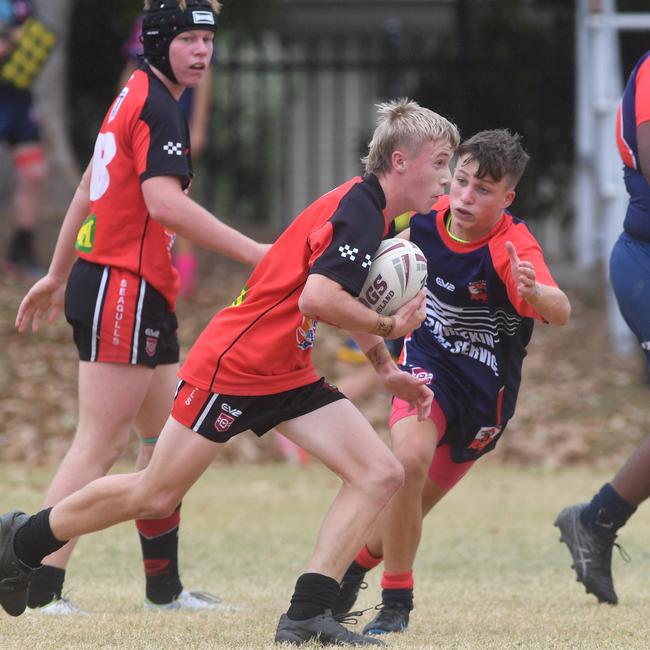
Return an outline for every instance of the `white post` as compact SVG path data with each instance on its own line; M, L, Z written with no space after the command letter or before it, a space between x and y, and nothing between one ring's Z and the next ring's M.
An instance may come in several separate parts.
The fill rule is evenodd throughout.
M591 32L588 28L588 0L577 0L575 21L576 29L576 99L575 155L576 159L574 199L574 245L577 267L582 271L595 269L597 260L596 247L596 226L597 218L596 185L594 175L594 155L592 99L592 85L590 59L591 47Z
M615 353L620 356L631 355L635 349L634 338L620 313L609 280L609 257L613 247L621 232L628 199L622 178L622 164L616 147L615 130L617 108L623 89L618 42L618 32L612 25L611 20L614 14L614 0L604 0L602 14L593 14L590 18L590 27L594 33L593 67L596 76L595 91L596 126L597 176L602 208L601 231L601 256L606 273L607 299L607 318L611 344Z

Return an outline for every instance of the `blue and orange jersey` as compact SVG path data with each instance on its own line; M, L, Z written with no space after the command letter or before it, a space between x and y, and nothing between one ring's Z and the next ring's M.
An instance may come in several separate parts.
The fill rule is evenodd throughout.
M390 229L384 215L385 197L377 177L370 175L364 178L355 177L316 200L299 215L275 243L253 272L238 298L215 316L194 344L180 372L180 377L188 383L211 392L238 395L268 395L290 390L318 380L311 358L318 322L303 316L297 304L309 274L314 273L326 276L340 285L351 295L358 296L367 276L372 256Z
M617 112L616 129L617 146L624 165L624 178L630 201L624 223L624 230L635 238L650 242L650 187L640 168L638 156L637 127L641 124L650 120L650 51L647 51L639 60L629 77Z
M80 257L94 263L124 269L142 277L166 298L170 311L174 311L179 285L178 273L171 264L171 249L176 235L150 217L140 184L149 178L161 176L174 176L179 178L184 189L189 186L192 175L188 125L180 105L150 69L146 66L133 74L106 114L95 145L90 186L90 214L80 229L77 239L77 251Z
M542 318L528 302L518 295L505 245L508 240L513 243L520 258L532 262L539 282L546 285L557 286L546 265L541 248L523 221L505 212L490 233L480 240L464 244L452 239L444 222L449 214L449 197L442 197L428 214L415 214L410 221L410 239L420 247L428 260L427 316L422 326L406 338L400 363L403 369L421 376L428 376L436 398L446 415L448 427L443 441L452 445L452 458L458 462L474 459L492 448L514 412L527 345L531 337L534 320Z

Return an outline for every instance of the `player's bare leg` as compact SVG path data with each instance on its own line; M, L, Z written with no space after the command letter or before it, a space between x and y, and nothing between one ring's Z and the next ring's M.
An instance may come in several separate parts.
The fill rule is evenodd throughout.
M288 612L281 617L276 635L276 641L305 642L317 635L327 643L376 644L375 640L351 632L335 621L330 612L340 588L338 584L345 570L363 541L371 524L402 482L403 470L393 455L359 411L348 400L340 400L306 415L281 424L277 428L286 436L318 458L342 479L343 484L323 520L314 550L305 573L298 578Z
M425 481L421 497L421 510L423 519L450 490L441 488L429 479ZM372 556L382 559L384 555L382 539L382 529L384 517L384 513L382 513L371 527L365 546Z
M41 145L37 143L28 143L14 147L13 155L16 165L17 183L14 196L14 207L16 215L15 222L18 228L33 229L36 225L40 208L41 194L46 174L46 164Z
M647 437L619 471L611 483L612 486L621 497L634 506L638 506L650 496L650 437Z
M149 465L140 472L102 477L92 482L54 506L50 515L50 525L55 538L62 540L71 539L80 535L104 529L121 522L139 518L161 518L172 513L187 491L206 469L218 453L220 445L204 438L169 417L156 445Z
M404 473L393 455L361 413L347 400L339 400L304 416L283 423L277 427L281 433L319 459L342 479L343 484L324 519L313 554L306 570L329 576L338 580L362 543L370 525L401 483Z
M154 371L148 367L117 364L83 362L79 363L79 420L72 444L61 463L49 487L42 507L50 507L94 480L105 475L126 449L130 430L147 392ZM73 550L75 540L72 541L56 553L46 558L44 564L64 568Z
M46 173L46 164L42 146L38 143L25 143L17 145L12 152L16 171L16 184L13 200L15 232L9 246L9 261L20 270L32 273L38 272L34 247L34 233L38 219L41 202L41 195Z
M430 419L420 423L414 415L397 421L391 429L393 451L405 470L405 483L393 497L382 514L381 523L381 535L384 560L384 570L381 582L383 607L374 619L364 627L364 633L377 634L402 631L407 628L410 611L413 607L413 579L412 568L421 538L423 513L422 504L422 493L428 477L428 471L436 449L437 432L434 424Z
M384 554L382 537L385 509L373 524L369 532L366 543L347 569L341 582L341 588L334 609L335 613L346 613L352 609L357 599L360 590L367 587L365 580L366 573L382 563ZM449 491L450 487L441 487L432 481L430 476L424 483L421 500L422 518L426 516Z
M97 479L49 509L42 510L31 517L15 512L9 513L0 519L0 546L3 552L0 580L0 604L13 615L19 615L25 609L27 589L34 572L30 567L38 567L44 557L60 549L67 540L132 519L158 519L169 516L191 486L200 476L218 453L219 445L204 438L170 418L165 425L147 468L137 473L109 476ZM13 582L6 583L10 576Z
M106 474L126 448L131 427L148 390L154 371L146 367L118 364L79 362L79 420L73 441L48 489L43 504L44 508L52 506L92 481ZM55 553L44 559L44 566L35 576L30 587L28 606L46 614L74 613L79 610L73 604L62 600L62 593L66 567L78 540L73 539Z
M419 423L416 417L408 417L396 422L391 431L391 435L394 454L404 467L405 473L404 484L391 500L382 516L382 534L385 571L389 573L403 573L411 570L420 540L422 527L422 493L427 480L427 473L435 451L437 436L435 426L430 419Z

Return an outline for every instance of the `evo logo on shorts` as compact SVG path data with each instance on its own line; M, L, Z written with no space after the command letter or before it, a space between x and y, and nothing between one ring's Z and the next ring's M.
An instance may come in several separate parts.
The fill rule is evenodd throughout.
M217 431L224 432L228 430L238 416L242 415L242 411L234 408L225 403L221 403L221 411L217 417L214 425Z

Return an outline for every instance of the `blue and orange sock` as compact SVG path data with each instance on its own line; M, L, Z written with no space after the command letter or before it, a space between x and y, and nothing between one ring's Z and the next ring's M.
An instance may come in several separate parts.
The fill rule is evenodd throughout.
M382 593L382 603L397 602L406 606L409 610L413 609L413 594L414 582L412 569L411 571L400 573L389 573L384 571L381 581Z

